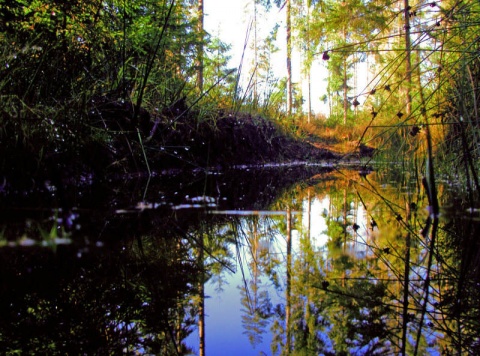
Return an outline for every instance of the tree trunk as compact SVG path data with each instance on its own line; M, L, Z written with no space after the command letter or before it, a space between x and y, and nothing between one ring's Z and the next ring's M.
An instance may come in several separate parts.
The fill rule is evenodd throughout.
M408 298L409 292L409 282L410 260L410 256L411 238L410 233L407 233L405 245L405 260L403 292L403 307L402 330L402 335L401 354L402 356L406 355L407 333L408 319L409 297Z
M406 86L406 113L408 117L411 113L412 100L411 97L411 86L412 82L411 75L411 50L410 27L410 13L409 15L410 8L408 0L404 0L404 12L405 20L404 24L405 34L405 42L406 54L405 62L406 72L405 76Z
M306 226L307 232L307 237L310 242L311 234L311 212L312 196L311 191L312 190L308 189L307 198L307 210L306 215L307 213L307 228Z
M293 101L292 74L291 56L292 52L291 35L291 0L286 0L286 48L287 52L286 56L287 70L287 112L289 116L292 114Z
M254 73L253 94L253 102L255 107L257 106L258 100L258 51L257 24L257 0L253 0L254 8L254 61Z
M290 356L292 346L291 341L291 277L291 266L292 258L291 254L292 244L292 218L291 209L289 206L287 209L287 226L286 247L287 251L286 262L286 299L285 314L286 312L285 321L286 334L285 353Z
M199 35L199 41L197 47L197 86L200 92L204 91L203 90L203 85L204 81L203 74L203 65L204 47L203 43L204 39L204 5L203 0L198 0L198 5L197 9L198 13L198 26L197 30Z
M307 76L308 94L308 107L307 122L309 123L311 122L312 112L311 90L311 76L310 69L309 67Z
M308 105L307 122L310 123L311 121L312 108L311 99L311 65L310 60L308 60L307 77L307 88L308 92L307 95L307 102L308 100L307 107ZM310 56L310 21L310 4L308 0L307 3L307 17L306 19L307 23L306 44L306 48L307 56Z
M199 356L206 356L205 333L205 292L204 285L205 281L204 262L204 238L203 234L199 237L198 256L198 264L201 271L201 275L198 284L199 299L198 308L198 324L199 346Z
M345 126L347 125L348 109L348 99L347 95L348 93L347 78L348 80L347 73L347 60L346 55L344 55L343 68L343 122ZM344 43L346 43L346 30L344 26L343 31L343 35Z

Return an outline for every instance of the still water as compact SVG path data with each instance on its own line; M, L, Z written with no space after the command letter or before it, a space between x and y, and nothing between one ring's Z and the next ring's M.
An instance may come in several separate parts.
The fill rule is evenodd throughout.
M480 295L478 226L480 219L479 211L462 197L462 191L446 181L438 184L441 214L432 213L431 199L419 173L404 173L398 168L367 170L313 166L245 168L224 172L173 172L150 179L132 179L100 185L82 184L64 190L46 183L44 188L28 192L12 192L2 196L0 231L0 348L7 354L42 354L271 355L289 354L314 355L450 355L480 354Z

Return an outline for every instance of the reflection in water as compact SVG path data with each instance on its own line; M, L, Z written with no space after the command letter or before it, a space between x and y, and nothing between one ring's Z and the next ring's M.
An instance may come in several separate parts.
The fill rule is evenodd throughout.
M231 282L239 284L243 332L244 338L240 337L239 325L230 327L238 342L229 345L242 354L421 354L475 353L478 346L478 333L470 323L478 324L472 316L467 323L463 313L477 316L478 293L471 303L462 300L463 304L456 321L451 319L452 313L440 308L459 278L452 264L445 259L448 254L452 258L454 253L448 246L452 231L447 232L445 228L435 230L428 203L422 186L415 180L396 183L372 173L367 179L359 180L354 171L328 175L288 191L273 204L269 213L255 211L234 213L235 248L238 266L243 272L243 283L234 277L228 277ZM470 278L464 275L463 280L476 290L478 286ZM213 314L224 314L217 304ZM292 211L304 211L302 216L289 214ZM247 338L251 345L250 351L246 351ZM470 336L463 331L468 325ZM216 340L215 332L211 337L212 343ZM478 256L478 248L472 255Z
M59 213L43 207L27 210L16 205L2 221L0 257L1 295L0 347L8 353L82 354L161 354L236 355L281 354L327 355L418 354L479 354L479 248L477 239L478 211L465 203L459 195L440 186L440 204L443 209L440 221L430 214L428 197L419 178L372 173L365 177L354 171L287 172L258 171L247 177L234 174L200 176L196 179L149 183L148 189L117 188L105 193L101 208L85 193L64 216L76 216L68 226L58 217Z

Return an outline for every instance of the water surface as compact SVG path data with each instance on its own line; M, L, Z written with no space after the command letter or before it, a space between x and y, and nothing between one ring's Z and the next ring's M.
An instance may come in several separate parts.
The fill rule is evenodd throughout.
M325 355L420 354L475 354L479 347L479 248L477 240L478 210L465 204L460 193L446 184L439 185L442 215L432 216L429 200L418 174L398 174L397 168L374 171L297 166L293 167L245 168L224 172L194 172L137 180L117 181L101 186L88 185L65 189L50 186L31 192L14 192L4 196L2 203L0 262L1 294L0 347L9 354L37 353L58 354L193 354L220 355L321 354Z

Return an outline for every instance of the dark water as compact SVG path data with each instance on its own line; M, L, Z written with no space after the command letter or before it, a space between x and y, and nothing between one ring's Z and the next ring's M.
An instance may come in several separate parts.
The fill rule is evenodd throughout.
M251 355L294 354L309 355L480 354L480 314L479 241L477 237L480 214L459 189L453 189L449 183L438 184L441 216L432 215L429 200L419 176L401 173L394 167L387 170L369 171L298 166L232 170L228 172L196 172L172 174L154 178L121 180L94 186L85 183L63 189L47 184L39 190L11 192L2 196L0 226L0 349L7 354L93 354L155 354L160 355L201 354L202 345L206 355Z

